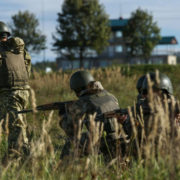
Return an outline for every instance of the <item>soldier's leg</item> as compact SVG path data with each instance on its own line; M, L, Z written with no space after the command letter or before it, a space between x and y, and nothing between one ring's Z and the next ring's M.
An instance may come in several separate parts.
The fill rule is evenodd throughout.
M60 157L61 160L69 156L70 155L71 143L69 139L67 139L63 147L61 152Z
M1 91L0 94L0 117L1 127L0 127L2 131L0 132L2 133L1 136L1 140L0 144L1 142L0 151L0 157L2 161L3 164L6 164L7 154L6 156L7 150L7 139L8 135L5 129L5 123L6 107L6 101L7 99L3 96L2 95Z
M22 153L22 150L25 150L26 153L28 146L28 139L26 133L26 131L27 127L25 118L22 114L18 114L18 116L15 112L23 109L26 107L29 96L29 92L26 90L16 90L9 94L8 98L7 111L9 115L9 120L8 118L9 124L8 122L9 128L8 147L9 154L14 152L18 154L17 155Z
M68 156L75 157L79 157L86 156L90 154L92 150L89 145L90 145L89 141L89 137L87 133L85 132L81 134L81 137L79 142L76 142L78 144L73 144L74 142L69 139L66 140L66 142L63 147L61 152L60 159L64 159L66 157L70 157Z

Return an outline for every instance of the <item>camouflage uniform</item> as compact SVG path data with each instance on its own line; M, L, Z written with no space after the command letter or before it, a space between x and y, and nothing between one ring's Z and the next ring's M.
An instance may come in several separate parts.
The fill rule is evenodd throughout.
M28 143L28 139L26 133L26 129L27 127L24 115L19 114L18 116L15 112L26 108L28 104L29 95L29 91L30 87L29 87L28 83L17 86L5 87L1 86L0 89L0 120L4 120L4 128L7 130L5 127L7 124L7 114L8 116L8 154L13 152L11 150L13 149L19 152L20 144L27 149ZM11 50L15 53L23 53L24 55L25 68L27 72L28 76L30 76L31 62L31 58L29 54L24 49L24 44L23 40L17 37L15 38L10 38L7 42L5 47L1 43L0 50L0 54L4 52L5 51L11 51Z
M68 137L68 141L65 145L62 151L61 158L65 156L70 154L71 147L74 141L77 141L77 137L79 136L79 143L81 154L87 154L91 153L91 147L89 147L90 143L90 137L92 132L91 121L88 115L96 113L100 114L117 109L119 109L118 101L113 95L104 90L100 82L95 81L91 89L84 90L80 92L79 100L72 104L66 107L66 114L61 118L60 123L60 127L64 130ZM98 137L92 148L96 148L96 144L100 143L100 147L99 152L102 152L104 154L105 158L109 158L109 153L111 153L110 157L112 157L115 150L116 141L118 137L116 129L116 118L111 118L107 119L104 119L103 127L104 135L96 133ZM85 124L87 130L85 132L81 132L80 136L78 134L80 128L80 131ZM80 123L80 119L84 121L81 125ZM95 124L93 128L96 128L97 124ZM102 123L101 125L98 128L102 127Z
M154 93L154 100L153 98L150 102L148 98L147 98L143 101L139 107L143 108L142 109L143 114L144 124L145 135L148 136L149 136L152 130L152 128L154 121L155 117L159 110L160 107L163 112L163 116L166 117L166 115L169 119L171 125L175 123L176 117L180 112L179 105L177 101L174 96L169 94L170 95L165 94L167 95L163 94L167 97L165 99L163 98L160 102Z
M150 73L145 79L143 83L143 88L142 86L144 100L137 106L137 111L138 115L143 123L143 132L141 125L137 126L139 144L142 146L145 146L147 141L152 144L150 152L154 152L156 159L158 156L160 145L163 149L163 138L167 138L173 139L177 135L178 127L178 123L175 121L180 121L178 116L180 112L178 102L173 95L173 90L171 82L169 78L165 75L160 73L159 75L154 73ZM145 149L142 149L142 154L145 158L147 152ZM140 107L142 110L142 118L140 112Z

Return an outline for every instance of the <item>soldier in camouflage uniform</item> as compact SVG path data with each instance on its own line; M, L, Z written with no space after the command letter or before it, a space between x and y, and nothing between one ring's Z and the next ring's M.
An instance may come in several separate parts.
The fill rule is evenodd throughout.
M70 82L70 86L72 90L74 90L78 98L78 99L74 104L67 105L66 110L66 114L61 114L60 127L64 130L68 137L68 142L65 144L61 154L61 159L66 156L71 154L71 148L74 141L77 141L78 132L79 128L81 130L84 125L86 125L87 131L83 133L81 132L79 140L79 146L81 150L81 155L92 153L90 145L92 140L91 136L92 130L97 129L97 124L94 124L94 127L92 127L92 123L96 121L91 122L89 115L97 114L101 114L107 112L112 111L119 108L118 102L116 98L111 94L105 90L99 81L95 81L91 74L86 71L76 71L71 77ZM96 142L101 143L98 152L102 152L107 161L115 155L116 141L118 138L118 134L116 130L117 127L116 118L109 118L103 120L103 128L104 136L97 132L97 138L95 143L92 144L94 149ZM84 121L80 124L80 120ZM98 127L98 128L102 127L102 124Z
M28 139L26 135L26 130L27 126L24 118L22 114L16 114L15 112L20 110L25 109L28 103L29 95L29 90L30 88L28 84L28 80L30 75L31 63L31 58L27 51L25 51L24 42L21 38L13 37L9 38L10 34L9 30L5 23L0 22L0 79L0 120L4 122L4 126L8 135L8 154L6 155L6 159L10 155L12 156L20 153L20 144L22 145L21 147L25 150L27 150L28 144ZM8 129L6 128L8 124Z
M164 74L151 72L152 73L148 73L143 82L142 87L142 95L144 99L138 107L137 105L137 111L138 115L135 117L139 117L143 123L143 127L139 124L137 127L138 135L138 141L140 146L145 148L147 141L151 144L151 150L147 151L143 148L142 151L142 156L145 158L148 152L154 152L155 157L158 158L158 152L159 146L163 144L161 141L162 140L162 136L166 137L167 136L172 138L176 136L178 127L176 122L179 122L179 106L177 101L173 95L173 89L171 81L168 76ZM137 157L137 151L133 154ZM140 112L140 107L142 110L142 115Z
M170 120L175 122L175 120L179 115L179 110L178 103L176 99L173 95L173 89L171 81L167 75L161 73L157 74L153 72L150 73L149 74L149 83L148 81L148 77L145 78L143 82L142 89L142 93L145 99L143 103L141 103L142 111L143 109L144 121L145 131L146 135L149 135L150 131L150 126L151 122L149 122L153 114L155 114L158 109L158 106L162 105L162 107L169 117ZM166 110L165 111L166 105L166 100L167 102L168 109ZM151 88L152 86L152 91L150 94Z
M145 101L145 97L143 96L142 91L143 82L146 77L146 75L141 75L136 84L136 88L138 92L136 105L134 108L132 105L131 109L132 115L134 119L138 118L136 117L139 116L140 112L140 108L141 104ZM123 124L124 129L125 133L129 136L127 137L130 138L132 133L132 129L130 119L130 117L129 114ZM133 111L136 110L135 112Z

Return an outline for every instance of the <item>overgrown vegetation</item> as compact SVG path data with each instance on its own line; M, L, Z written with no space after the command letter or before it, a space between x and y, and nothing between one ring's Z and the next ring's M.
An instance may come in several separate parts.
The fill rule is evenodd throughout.
M82 179L164 179L180 179L180 135L178 130L176 137L170 137L169 134L172 130L168 123L170 123L168 118L164 116L165 112L159 103L157 107L158 112L155 116L161 123L162 130L160 134L161 138L158 150L158 159L155 155L153 143L156 137L157 133L156 123L153 124L154 130L150 139L146 138L146 144L138 150L140 151L139 159L135 160L129 155L123 159L121 158L113 159L110 163L106 164L101 156L94 154L91 156L78 159L77 157L70 158L65 161L60 161L59 157L65 137L64 132L59 128L58 123L59 119L56 112L39 112L36 114L27 114L27 118L32 138L31 143L31 153L25 162L15 161L9 162L8 166L5 167L0 163L1 171L0 178L3 179ZM103 69L92 69L91 72L97 80L101 81L105 88L112 93L118 98L120 106L123 107L131 106L135 102L137 93L136 88L135 89L137 80L140 76L148 71L152 71L157 68L161 72L165 72L171 79L173 84L175 95L180 99L179 90L180 86L178 83L180 80L180 74L178 74L179 66L130 66L124 67L117 66ZM35 93L35 97L32 93L30 107L35 103L39 105L56 101L64 101L76 99L74 94L69 87L69 79L72 73L71 71L67 72L60 71L55 73L45 74L35 73L30 83ZM142 155L144 149L146 153L145 159ZM2 132L0 128L0 134Z

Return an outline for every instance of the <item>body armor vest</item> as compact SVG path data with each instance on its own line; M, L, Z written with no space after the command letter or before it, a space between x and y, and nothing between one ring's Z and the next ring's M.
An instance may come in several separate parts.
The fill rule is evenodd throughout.
M85 96L80 97L81 100L83 100L88 103L87 104L88 108L86 113L88 114L92 114L96 112L97 114L101 114L118 109L119 109L118 100L117 102L116 98L106 91L104 90L96 94ZM109 119L104 119L104 130L108 133L114 133L115 131L115 119L113 118L107 118Z
M10 51L1 51L0 54L0 88L9 88L17 86L23 86L27 84L28 82L28 76L25 65L24 59L24 55L23 53L19 53L17 54Z

